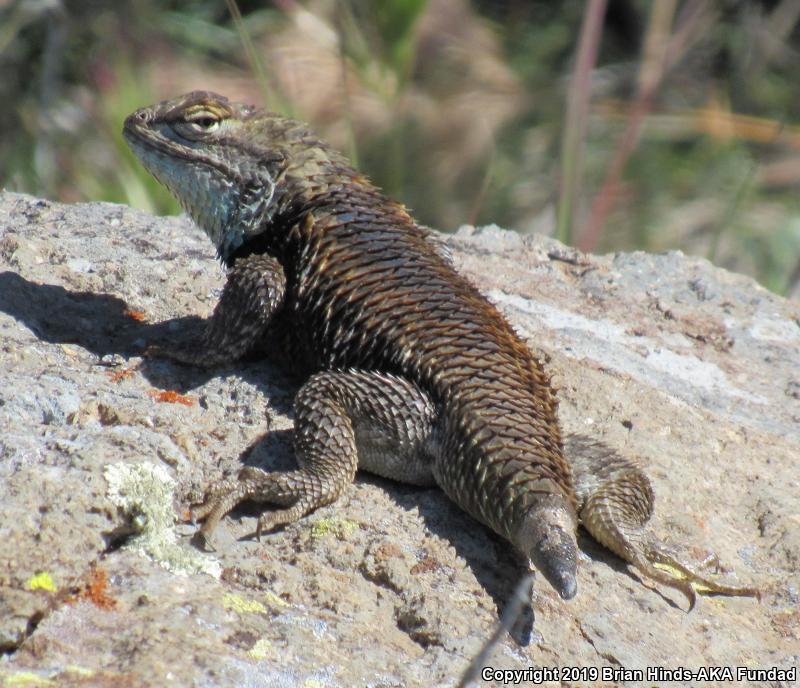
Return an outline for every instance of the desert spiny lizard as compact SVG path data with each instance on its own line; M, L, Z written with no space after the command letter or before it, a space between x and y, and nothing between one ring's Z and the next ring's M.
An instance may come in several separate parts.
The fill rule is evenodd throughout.
M556 399L546 372L504 318L451 264L444 251L401 205L390 200L304 124L205 92L195 92L135 112L125 120L124 136L146 168L177 197L184 209L208 235L227 269L227 282L201 341L154 352L189 365L209 367L236 360L263 343L288 349L311 375L295 397L295 470L274 473L247 466L236 479L219 483L198 512L205 537L232 507L249 498L281 506L260 516L258 533L296 520L342 495L359 468L412 484L439 486L458 506L514 544L566 599L576 594L576 528L580 522L596 539L651 578L682 590L694 604L694 585L716 593L754 595L756 590L722 585L689 572L645 529L653 508L653 491L642 470L603 445L584 438L561 438ZM673 574L655 567L659 563L672 565Z

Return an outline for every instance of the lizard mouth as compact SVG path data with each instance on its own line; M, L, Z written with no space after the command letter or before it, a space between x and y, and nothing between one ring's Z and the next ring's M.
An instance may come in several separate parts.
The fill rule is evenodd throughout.
M138 111L126 118L123 128L123 135L129 146L140 160L151 173L155 172L147 160L168 158L175 146L170 146L167 140L150 128L147 116L144 111Z
M172 141L170 137L166 137L164 130L167 127L153 126L151 117L148 116L147 109L137 111L125 119L123 127L123 135L129 144L167 153L172 148L181 144Z

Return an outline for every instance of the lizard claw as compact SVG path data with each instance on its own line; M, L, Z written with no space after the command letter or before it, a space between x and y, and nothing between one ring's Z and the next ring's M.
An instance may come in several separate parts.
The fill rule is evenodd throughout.
M143 358L165 360L182 365L187 366L203 367L203 363L196 349L189 348L182 345L178 346L167 346L159 344L152 344L147 346L143 354Z

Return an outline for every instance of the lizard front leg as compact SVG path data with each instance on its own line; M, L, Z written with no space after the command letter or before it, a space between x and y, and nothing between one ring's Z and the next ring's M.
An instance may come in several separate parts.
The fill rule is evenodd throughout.
M698 575L672 554L646 527L653 511L654 497L650 481L638 466L617 454L612 448L587 438L574 435L565 437L565 451L573 470L580 522L596 540L629 563L648 578L679 590L687 596L691 610L696 600L696 591L735 596L760 596L758 589L725 585ZM657 568L657 563L666 566L669 570Z
M204 368L208 368L239 359L256 345L263 336L274 314L283 303L286 281L282 265L274 258L265 254L254 254L236 260L228 275L221 297L211 317L206 321L204 333L200 340L168 347L152 346L147 351L148 356L170 359L183 364Z
M437 417L434 404L420 388L404 379L388 374L352 371L326 371L312 376L297 394L294 404L295 412L294 448L299 468L293 471L269 472L250 466L241 470L237 479L219 483L204 504L195 511L195 517L206 520L199 533L201 541L206 541L221 518L239 502L249 499L276 504L284 508L265 513L259 520L257 534L296 521L308 513L337 499L352 481L358 467L383 476L417 485L434 485L432 464L435 453L434 425Z

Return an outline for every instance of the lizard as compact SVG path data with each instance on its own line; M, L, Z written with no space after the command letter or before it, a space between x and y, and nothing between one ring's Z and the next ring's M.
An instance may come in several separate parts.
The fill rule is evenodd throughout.
M203 524L197 535L206 546L218 522L241 501L254 500L278 507L260 515L255 536L298 520L321 506L333 503L351 484L358 468L410 484L440 487L461 509L511 543L565 600L577 594L577 525L648 578L682 591L693 608L697 591L758 597L758 589L725 585L694 573L662 544L647 526L655 504L651 483L639 465L590 437L562 436L557 414L557 400L548 373L496 307L456 270L442 243L301 122L203 91L197 91L132 112L124 121L123 136L145 168L176 197L185 211L208 236L227 272L224 288L200 340L151 347L147 354L206 369L237 360L260 347L289 353L308 377L294 398L296 469L279 472L244 466L235 478L217 482L194 513Z

